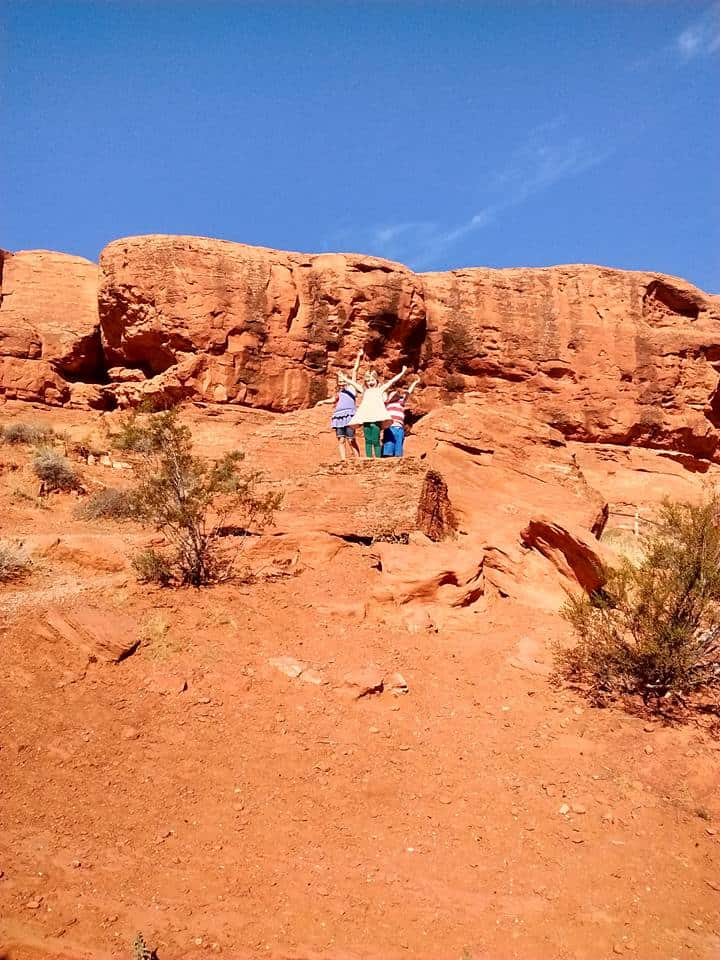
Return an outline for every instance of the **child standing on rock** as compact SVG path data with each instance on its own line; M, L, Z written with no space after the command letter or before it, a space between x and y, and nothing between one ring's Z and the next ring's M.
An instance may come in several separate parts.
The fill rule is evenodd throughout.
M404 448L406 403L421 380L419 376L406 390L401 388L395 390L391 393L386 405L390 420L384 431L382 457L403 457Z
M340 461L346 461L349 449L355 457L360 457L360 451L355 436L355 431L351 423L356 411L356 399L362 389L357 382L358 370L363 350L359 350L353 368L351 376L347 376L340 370L337 375L338 383L338 391L335 401L335 407L330 424L335 431L338 440ZM333 397L319 402L316 406L332 403Z
M364 379L364 390L360 403L354 416L350 421L351 426L362 425L365 443L365 454L367 458L380 458L382 454L381 437L381 432L385 423L392 420L385 403L389 389L405 375L407 369L404 365L401 372L384 384L380 384L376 372L372 369L367 372Z

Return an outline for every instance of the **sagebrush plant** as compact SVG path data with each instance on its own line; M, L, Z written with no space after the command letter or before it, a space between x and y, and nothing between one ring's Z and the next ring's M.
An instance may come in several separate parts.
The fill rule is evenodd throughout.
M661 700L675 699L684 702L688 696L701 690L717 694L720 689L720 500L716 491L709 491L700 503L666 502L660 510L654 528L641 538L642 556L636 563L626 558L618 567L606 570L606 581L601 590L590 596L575 596L568 600L562 612L577 634L578 644L568 649L556 648L560 676L583 683L594 698L625 694L641 695L645 702L659 707Z
M176 581L197 586L228 578L232 574L237 555L221 548L223 534L232 522L233 528L260 530L270 523L281 500L279 493L261 492L261 478L259 472L242 469L244 457L240 451L230 452L215 463L193 455L191 431L179 422L176 411L171 410L144 416L136 422L138 448L142 450L137 467L138 483L133 490L135 517L152 525L163 534L170 553L166 555Z
M131 562L139 581L146 583L153 583L165 587L170 585L173 580L173 566L170 560L163 554L151 548L147 548L135 555Z
M30 423L19 421L3 426L0 431L0 435L5 442L14 445L25 444L29 445L42 443L50 440L55 436L55 432L53 428L39 423Z
M41 492L64 491L75 489L79 487L79 479L67 458L56 450L50 447L41 447L35 450L33 461L33 471L41 482Z
M75 511L75 516L79 519L91 520L100 519L126 520L135 516L135 508L133 496L130 491L111 487L107 487L96 491L79 504Z
M20 579L27 575L30 571L31 566L31 562L27 556L18 548L10 544L0 542L0 582L8 582Z

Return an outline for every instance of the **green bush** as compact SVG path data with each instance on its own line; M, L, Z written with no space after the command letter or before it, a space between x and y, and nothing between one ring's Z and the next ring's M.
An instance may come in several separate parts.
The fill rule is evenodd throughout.
M680 700L700 690L711 691L720 687L720 501L714 492L698 504L683 502L663 504L653 530L642 538L642 557L637 563L625 558L617 568L606 570L607 582L595 595L571 597L562 611L579 639L574 647L556 650L560 676L584 684L591 696L597 699L623 694L637 695L658 707L661 700Z
M79 519L89 520L104 519L126 520L132 518L135 514L135 505L130 491L109 487L100 489L85 499L75 510L75 516Z
M31 566L31 561L18 549L6 543L0 543L0 582L8 582L20 579L29 573Z
M15 445L24 444L36 444L49 441L55 434L54 428L38 423L30 423L19 421L7 425L1 429L2 439L7 443Z
M33 460L33 469L35 474L41 482L41 492L45 493L55 491L76 489L79 485L79 480L70 463L64 455L51 448L43 447L36 449Z
M224 532L231 520L234 527L261 529L269 523L281 500L281 495L260 491L260 474L242 470L243 455L238 451L229 453L216 463L193 456L190 430L178 422L176 411L171 410L147 416L137 423L137 449L143 450L137 469L139 481L132 491L137 518L162 532L170 552L169 562L175 581L198 586L227 578L233 572L235 557L220 548Z

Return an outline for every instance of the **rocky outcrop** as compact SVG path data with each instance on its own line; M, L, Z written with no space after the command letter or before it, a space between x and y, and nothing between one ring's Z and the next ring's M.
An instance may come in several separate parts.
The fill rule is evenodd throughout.
M99 307L108 368L131 369L149 382L117 385L117 395L131 399L161 391L176 397L191 396L218 402L229 401L282 411L303 407L327 396L334 370L350 367L356 352L362 346L371 360L379 359L384 369L396 369L403 362L416 368L425 331L421 281L406 267L380 259L338 254L306 256L208 239L188 237L149 236L118 240L103 250L100 261Z
M720 354L720 312L717 301L683 280L655 274L622 271L592 266L567 266L542 269L475 269L423 275L428 333L422 360L427 383L452 391L478 389L507 404L530 401L538 415L568 438L682 450L697 457L718 457L720 402L717 389Z
M39 401L55 405L71 401L74 381L98 383L103 377L104 364L101 347L97 301L97 266L84 258L46 251L25 251L12 254L2 251L0 258L0 394L10 398Z
M530 404L534 416L568 439L673 450L697 458L720 460L720 300L675 277L582 265L534 269L477 269L416 275L402 265L375 258L341 254L303 255L202 238L159 235L118 239L101 252L98 290L94 265L80 258L40 251L4 255L0 315L0 390L7 396L56 403L123 406L154 398L176 401L186 398L282 411L306 408L333 391L337 369L347 369L360 347L383 375L404 365L422 374L422 386L413 399L417 410L427 411L472 390L509 409Z

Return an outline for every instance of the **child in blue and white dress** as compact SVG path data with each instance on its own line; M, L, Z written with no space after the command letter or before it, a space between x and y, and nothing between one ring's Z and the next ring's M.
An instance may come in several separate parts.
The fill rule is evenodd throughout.
M350 423L356 413L358 395L363 391L357 381L357 375L362 354L362 349L357 355L351 377L338 371L338 392L335 399L335 406L331 421L331 426L335 432L338 442L340 460L345 461L350 450L355 457L360 457L360 452L355 435L355 429ZM315 404L320 405L334 402L332 397Z

